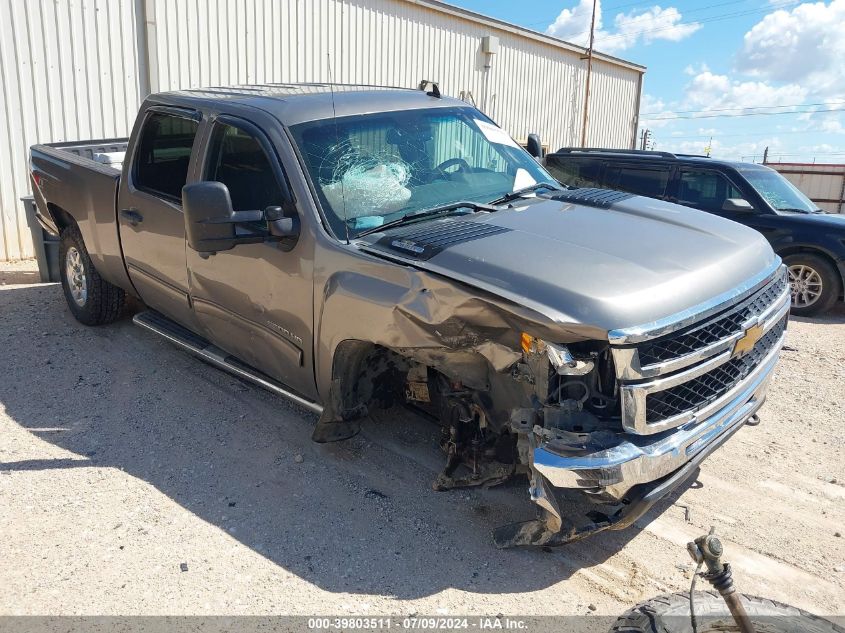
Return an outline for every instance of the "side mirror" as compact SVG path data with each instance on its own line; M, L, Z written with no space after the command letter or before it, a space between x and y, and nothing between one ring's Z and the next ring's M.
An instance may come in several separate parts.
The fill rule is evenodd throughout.
M232 220L234 213L228 189L222 182L204 181L183 186L182 192L183 211L185 216L187 242L190 248L199 252L213 252L231 249L235 244L235 226Z
M283 207L279 206L269 206L264 211L264 218L267 222L270 235L283 240L291 238L295 240L300 235L300 223L298 215L295 214L291 217L285 217Z
M233 211L229 190L223 183L212 181L204 181L184 186L182 191L183 209L186 225L186 234L189 247L200 253L211 253L232 249L236 244L257 243L267 240L267 236L239 228L238 224L267 222L267 228L270 236L278 239L285 246L292 247L300 233L299 216L285 217L283 206L270 206L263 210Z
M285 217L283 207L267 207L264 211L264 219L267 220L267 229L273 237L279 241L279 248L285 251L289 251L294 247L299 236L299 217L295 212L289 217Z
M535 133L530 133L527 138L527 150L529 154L537 159L543 159L543 154L541 141L539 135Z
M741 198L727 198L722 205L722 211L737 212L753 212L754 210L753 206L747 201Z

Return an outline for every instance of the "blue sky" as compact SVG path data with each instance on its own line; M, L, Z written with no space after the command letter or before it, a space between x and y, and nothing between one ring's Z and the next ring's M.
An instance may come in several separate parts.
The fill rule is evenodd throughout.
M702 154L709 144L714 157L761 161L764 148L769 147L769 161L845 163L845 0L806 3L799 0L677 0L659 3L633 0L599 0L600 27L595 48L646 66L640 124L652 130L655 149ZM582 44L586 39L593 0L534 0L528 4L505 0L448 0L453 4Z

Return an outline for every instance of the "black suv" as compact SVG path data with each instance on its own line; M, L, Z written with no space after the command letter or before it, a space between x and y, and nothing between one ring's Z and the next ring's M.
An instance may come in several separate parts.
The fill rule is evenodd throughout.
M797 315L813 315L829 309L842 295L845 284L845 216L823 213L803 194L777 172L763 165L715 160L708 157L634 150L564 148L545 157L546 169L562 183L571 187L594 187L618 190L672 202L709 212L754 228L764 235L788 266L792 291L792 312Z

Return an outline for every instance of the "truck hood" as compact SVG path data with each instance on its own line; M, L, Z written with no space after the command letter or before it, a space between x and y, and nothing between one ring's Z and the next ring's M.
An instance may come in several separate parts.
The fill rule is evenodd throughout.
M495 212L431 220L367 236L363 241L367 251L408 261L419 267L474 286L540 312L560 323L579 323L606 330L642 326L689 309L736 288L775 264L776 256L764 238L754 230L707 213L648 198L632 196L604 208L540 197L519 200L515 207Z

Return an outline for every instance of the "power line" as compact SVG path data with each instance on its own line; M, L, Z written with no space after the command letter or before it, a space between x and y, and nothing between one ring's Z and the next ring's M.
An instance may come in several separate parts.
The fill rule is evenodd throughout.
M796 111L772 112L758 112L708 115L667 117L654 117L647 120L654 121L664 120L668 121L681 120L706 119L715 118L735 118L753 116L770 116L794 114L808 114L830 112L844 112L845 108L834 108L830 109L823 109Z
M695 13L709 9L714 8L747 2L749 0L730 0L728 1L684 10L683 14ZM615 5L607 7L601 7L602 12L609 12L624 8L635 7L650 8L655 5L653 2L645 3L638 1L619 5ZM549 24L554 22L560 14L560 13L550 18L529 23L525 23L524 26L531 26L539 24Z
M725 112L739 110L775 109L779 108L798 107L828 106L845 103L845 100L835 100L832 101L812 103L796 104L770 105L766 106L739 106L727 108L719 108L700 110L674 111L663 111L640 113L640 116L648 116L654 114L691 114L700 113Z
M799 4L802 0L789 0L785 2L764 8L760 8L738 12L710 16L697 21L689 22L681 22L651 29L612 34L604 37L603 41L614 39L623 38L674 29L679 27L688 26L693 26L749 15L760 13L768 13L775 10L792 6ZM575 35L582 35L583 32Z
M737 17L761 13L768 13L772 11L793 6L799 4L804 0L787 0L778 4L773 4L767 7L748 10L705 17L697 21L687 22L681 22L665 26L620 33L616 33L603 37L602 41L611 40L621 38L636 37L641 35L673 29L685 26L698 26L702 24L730 19ZM568 38L573 39L589 33L589 30L576 33L565 36Z
M724 134L717 134L713 135L714 141L725 138L748 137L757 136L762 137L801 134L824 133L823 130L786 130L788 131L764 132L752 132ZM696 139L709 138L712 134L707 134L668 136L666 140L677 140Z

